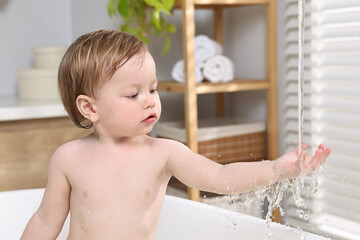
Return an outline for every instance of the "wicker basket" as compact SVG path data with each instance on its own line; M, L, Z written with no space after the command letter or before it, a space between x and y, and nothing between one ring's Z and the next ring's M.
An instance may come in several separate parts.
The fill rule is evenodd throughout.
M266 143L265 124L262 122L255 122L237 118L217 118L213 119L205 119L199 120L198 137L198 150L200 154L214 161L224 164L233 162L262 160L266 158ZM156 132L158 137L174 139L184 143L186 142L186 136L184 122L180 121L174 122L162 122L157 124Z

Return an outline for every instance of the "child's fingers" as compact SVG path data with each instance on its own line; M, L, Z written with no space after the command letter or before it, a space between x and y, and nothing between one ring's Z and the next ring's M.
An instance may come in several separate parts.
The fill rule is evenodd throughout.
M325 155L325 145L323 144L319 144L318 149L322 150L322 154L320 158L320 164L321 164L326 160Z
M307 145L304 141L302 144L302 151L305 151L307 147ZM299 145L296 147L295 147L293 151L295 151L297 155L298 153L299 155Z
M304 161L305 161L306 157L306 152L307 151L303 150L301 155L300 156L301 160Z
M315 153L315 155L314 156L309 158L306 164L307 167L306 167L309 172L312 172L318 168L322 162L323 156L323 152L325 152L321 149L318 149Z
M307 145L304 141L302 144L302 148L304 152L307 148Z
M318 149L326 150L325 149L325 145L324 144L320 144L318 147Z
M298 158L297 162L296 166L297 164L297 168L298 166L301 172L301 170L305 166L306 156L306 151L302 151Z
M302 151L300 155L298 156L298 160L296 161L300 162L304 162L306 158L306 151Z
M331 152L331 148L326 148L323 152L323 156L321 160L321 164L325 162L327 158L330 154Z

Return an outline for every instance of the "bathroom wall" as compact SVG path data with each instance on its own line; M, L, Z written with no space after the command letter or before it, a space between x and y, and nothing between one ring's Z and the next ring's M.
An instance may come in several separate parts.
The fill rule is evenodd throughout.
M33 66L33 58L32 47L44 45L60 45L69 44L72 39L71 28L72 30L71 19L71 0L33 0L29 1L25 0L7 0L0 3L0 97L11 96L16 96L16 69L29 68Z
M250 6L248 7L234 8L226 10L224 15L225 31L225 54L235 61L235 76L251 79L265 79L266 75L266 40L265 36L266 28L266 8L263 6ZM277 18L277 40L278 44L277 48L278 62L278 92L279 150L280 154L284 153L286 149L284 125L285 127L285 107L284 103L285 95L285 62L284 51L286 46L284 41L285 33L284 19L285 17L285 1L277 1L277 7L278 11ZM251 91L249 92L240 92L227 94L227 111L230 115L241 116L245 116L255 120L262 120L266 121L266 91Z
M224 14L225 32L225 40L224 44L225 48L225 55L234 61L235 67L235 76L240 78L249 79L266 79L266 38L265 40L266 25L265 6L251 6L246 7L227 9ZM227 99L227 110L229 114L242 117L247 117L250 119L266 121L266 91L251 91L249 92L240 92L228 94Z
M31 68L33 63L32 47L40 45L58 45L69 44L80 35L87 32L103 28L117 29L121 20L117 18L109 19L106 8L108 0L34 0L30 1L18 0L8 0L0 3L0 97L16 96L16 70L20 68ZM265 8L262 6L248 7L230 9L226 10L224 16L225 32L224 37L226 55L235 61L235 76L240 77L258 79L264 79L266 74L265 48ZM244 93L227 93L227 113L231 115L247 117L257 120L266 120L266 96L265 91L253 91ZM150 50L157 64L158 79L163 80L170 79L171 68L177 60L182 59L181 10L175 10L171 21L176 24L178 31L175 35L171 36L172 42L172 47L169 53L164 56L159 56L162 48L162 42L156 39L150 46ZM162 120L174 120L183 118L183 94L173 94L161 93L163 108ZM213 19L212 12L208 10L196 10L196 34L204 34L212 36L212 25ZM214 99L212 95L199 95L199 117L214 117ZM279 101L280 123L283 115L281 101ZM284 146L282 142L283 134L280 127L280 146ZM283 87L281 84L283 76L279 74L279 86ZM279 97L283 92L282 87L279 91Z

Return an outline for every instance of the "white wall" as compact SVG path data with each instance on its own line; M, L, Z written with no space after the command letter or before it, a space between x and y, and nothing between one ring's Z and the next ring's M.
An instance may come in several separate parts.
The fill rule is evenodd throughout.
M60 1L56 0L8 0L0 3L0 97L16 95L16 69L31 68L33 65L33 58L32 47L46 45L65 45L70 43L72 39L71 30L70 0L64 0Z
M16 70L22 68L29 68L33 65L32 47L42 45L63 45L69 44L79 36L87 32L103 28L117 29L121 20L108 18L106 7L108 0L34 0L30 1L24 0L8 0L0 3L0 96L16 96ZM224 36L225 48L225 55L235 61L235 76L240 77L258 79L265 79L266 69L265 55L266 51L265 26L265 8L261 6L226 9L224 16L225 30ZM227 114L232 115L251 118L257 120L266 120L266 98L265 91L254 91L227 94ZM174 10L174 16L170 18L177 26L178 32L172 36L172 47L169 53L163 57L159 54L162 47L162 42L156 39L150 46L150 50L157 64L158 76L160 80L170 79L171 68L177 60L182 59L181 10ZM170 120L183 119L183 94L173 94L161 93L163 108L162 120ZM210 10L196 10L196 34L204 34L212 36L212 28L213 16ZM214 113L214 99L212 95L199 95L199 117L212 117ZM279 65L279 98L283 98L283 68ZM279 100L280 126L283 126L283 106ZM282 34L280 26L278 35L280 44ZM284 137L280 127L280 139ZM283 7L279 0L279 10ZM280 146L285 145L280 141ZM278 19L280 25L282 20Z
M265 57L266 51L266 43L265 34L266 28L265 7L261 6L251 6L226 10L225 21L225 54L235 61L235 76L243 78L258 79L264 79L266 75L266 61ZM284 103L285 95L285 57L284 53L285 49L285 19L285 2L279 0L277 4L278 12L277 16L278 68L278 94L279 128L279 150L280 154L284 153L286 148L284 127L285 125L285 107ZM252 91L250 92L243 92L227 94L227 112L231 115L246 117L256 120L261 120L266 121L266 91Z
M108 0L72 0L71 3L72 28L72 36L74 40L81 35L89 32L101 29L116 29L118 26L118 21L122 21L118 18L112 18L108 17L107 10L107 6Z
M235 65L235 76L239 78L252 79L266 79L266 45L265 32L266 34L265 10L265 6L252 6L248 7L235 8L226 10L225 15L225 55L234 61ZM252 91L250 92L241 92L228 94L228 99L227 110L229 114L256 120L266 121L266 91Z

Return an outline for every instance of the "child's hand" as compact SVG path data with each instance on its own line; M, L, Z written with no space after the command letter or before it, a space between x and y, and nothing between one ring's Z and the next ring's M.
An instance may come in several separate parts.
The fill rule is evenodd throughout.
M298 150L298 146L290 152L285 154L276 160L274 166L274 170L276 175L281 179L291 177L296 177L301 173L305 174L309 174L319 168L321 164L325 162L331 151L330 147L325 149L325 144L320 144L316 151L314 156L306 156L306 147L307 147L306 143L303 143L303 149L301 154L299 157Z

